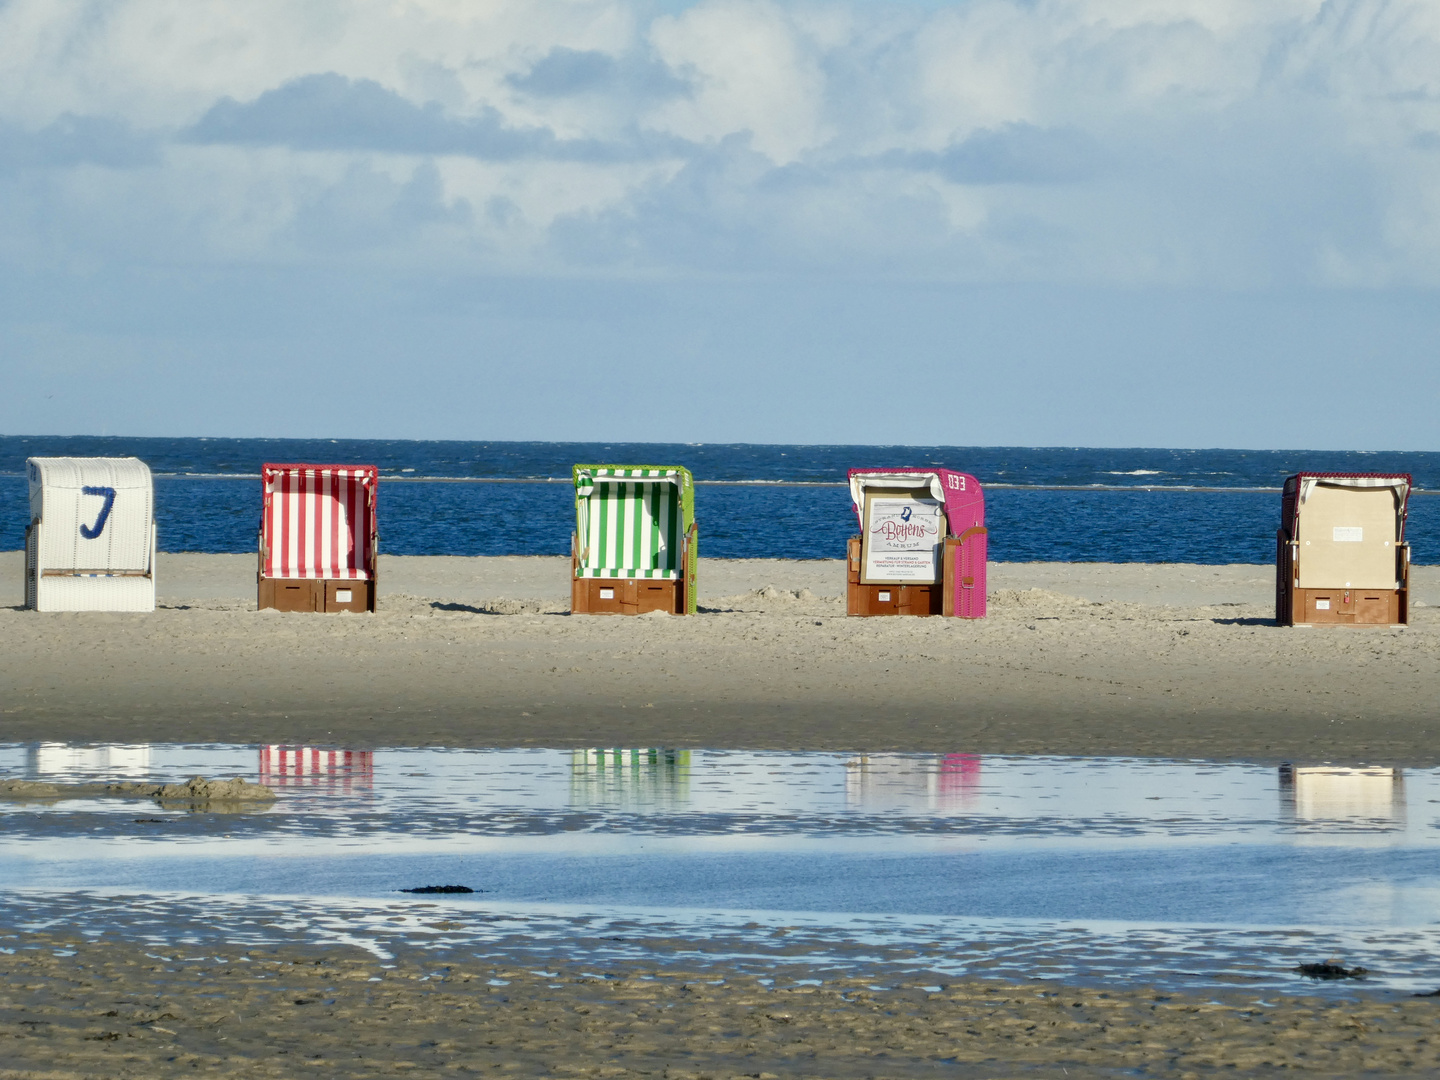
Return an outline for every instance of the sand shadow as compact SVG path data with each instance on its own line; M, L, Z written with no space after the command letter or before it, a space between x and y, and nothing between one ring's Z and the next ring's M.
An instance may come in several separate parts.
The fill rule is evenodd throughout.
M433 601L429 605L432 610L447 612L497 616L545 614L568 614L568 612L549 611L541 604L532 602L501 600L475 604L467 604L452 602Z
M1279 626L1275 618L1253 617L1237 617L1235 618L1218 618L1210 620L1214 624L1240 626Z

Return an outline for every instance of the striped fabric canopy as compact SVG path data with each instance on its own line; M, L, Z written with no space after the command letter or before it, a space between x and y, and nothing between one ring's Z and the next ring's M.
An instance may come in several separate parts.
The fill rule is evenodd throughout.
M680 575L681 540L693 519L693 481L687 469L676 467L630 466L575 466L574 475L580 555L577 578L624 578L677 579Z
M373 571L376 491L379 471L373 466L307 465L265 464L262 473L264 496L262 531L265 577L287 579L369 579Z

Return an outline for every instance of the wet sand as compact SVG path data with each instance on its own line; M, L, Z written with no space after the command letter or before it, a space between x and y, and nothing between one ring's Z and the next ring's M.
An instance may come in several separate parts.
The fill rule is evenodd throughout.
M1440 608L1418 607L1411 629L1287 629L1272 625L1270 568L1258 566L1000 564L992 568L991 617L981 621L844 617L839 562L705 561L700 616L573 617L566 611L566 560L532 558L388 558L382 570L382 610L375 616L286 615L253 611L253 559L248 556L169 556L161 560L161 609L152 615L46 614L0 607L0 740L301 742L369 746L665 745L690 747L1137 755L1257 760L1356 761L1418 766L1440 762ZM1440 601L1440 567L1416 572L1420 603ZM2 561L4 588L18 600L20 558L9 552Z
M10 1080L216 1075L230 1077L453 1075L648 1077L1007 1077L1200 1076L1223 1070L1252 1075L1433 1075L1440 1066L1440 1004L1433 998L1358 999L1300 997L1260 1002L1238 990L1200 997L1135 989L1105 992L1046 984L877 982L865 977L826 978L817 985L795 985L811 973L778 964L773 988L717 962L686 971L631 965L539 971L491 957L461 963L405 954L388 966L358 949L199 950L94 943L61 932L1 933L0 974L0 1076Z
M388 559L382 571L382 610L375 616L286 615L253 611L253 561L247 556L165 556L159 610L152 615L46 614L0 608L0 740L315 742L353 746L659 745L746 748L1137 755L1262 760L1361 761L1413 766L1439 763L1440 608L1419 607L1410 629L1277 629L1271 620L1269 568L1253 566L1002 564L993 568L990 618L979 620L845 618L838 562L708 561L702 567L701 616L577 617L566 615L564 559ZM1417 596L1435 598L1440 574L1419 568ZM5 581L15 593L20 561L11 553Z

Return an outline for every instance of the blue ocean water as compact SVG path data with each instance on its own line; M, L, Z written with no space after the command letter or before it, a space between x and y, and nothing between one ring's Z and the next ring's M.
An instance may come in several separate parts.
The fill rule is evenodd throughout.
M986 486L991 559L1002 561L1265 563L1273 561L1282 480L1299 469L1412 473L1419 488L1440 491L1440 453L1054 448L937 447L316 440L172 439L0 436L0 551L20 548L27 516L24 459L36 455L137 455L155 471L160 548L167 551L246 552L255 550L260 501L259 468L266 461L371 463L381 468L380 515L381 550L392 554L517 555L568 554L574 520L569 475L573 462L672 463L688 466L697 478L696 503L703 555L714 557L839 558L856 527L844 481L847 467L938 464L972 473ZM1408 533L1416 563L1440 563L1440 499L1422 493L1412 500Z

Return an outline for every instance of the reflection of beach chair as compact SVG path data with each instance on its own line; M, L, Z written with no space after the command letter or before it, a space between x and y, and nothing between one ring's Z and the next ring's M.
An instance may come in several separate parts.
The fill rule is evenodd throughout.
M369 791L373 786L374 763L372 751L341 750L306 746L293 746L269 744L259 747L259 783L269 787L322 789L332 791Z
M26 607L41 611L104 611L145 612L154 611L156 535L153 512L153 483L149 467L136 458L34 458L27 459L31 519L26 531Z
M638 614L654 611L692 615L696 609L697 526L694 517L693 480L689 471L680 467L576 465L573 470L577 523L572 543L572 612Z
M1403 625L1408 623L1409 546L1403 538L1411 480L1410 475L1300 473L1286 479L1283 491L1281 527L1277 534L1277 624L1284 625L1339 624L1360 625Z
M1378 822L1402 820L1405 815L1403 776L1400 770L1390 767L1347 767L1325 766L1296 768L1290 765L1282 765L1280 771L1281 807L1300 821L1331 820L1362 820Z
M573 750L571 754L571 805L576 808L601 806L654 809L684 803L689 797L691 756L689 751L659 748L590 748Z
M374 611L376 603L378 538L376 508L378 473L374 466L265 464L262 471L263 508L259 539L258 607L290 611Z
M976 618L986 615L987 530L984 525L984 497L980 484L973 476L944 469L899 468L895 469L851 469L848 474L853 506L862 532L849 540L847 566L847 610L850 615L939 615Z

